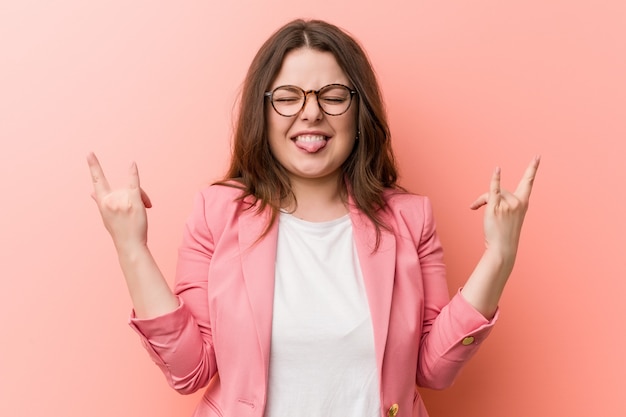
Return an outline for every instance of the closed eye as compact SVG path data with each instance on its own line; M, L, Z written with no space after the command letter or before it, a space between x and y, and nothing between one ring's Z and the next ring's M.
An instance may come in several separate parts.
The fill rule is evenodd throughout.
M301 101L301 98L297 97L275 97L274 100L275 102L286 103L298 102Z
M322 97L321 100L323 100L325 102L330 104L343 103L348 99L344 97Z

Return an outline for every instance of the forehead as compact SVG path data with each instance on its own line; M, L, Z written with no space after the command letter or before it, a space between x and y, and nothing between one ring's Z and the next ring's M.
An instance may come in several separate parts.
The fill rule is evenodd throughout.
M308 48L299 48L288 53L285 57L281 67L272 85L272 88L283 85L294 85L302 88L306 90L313 89L318 89L326 85L336 83L349 85L348 79L332 53Z

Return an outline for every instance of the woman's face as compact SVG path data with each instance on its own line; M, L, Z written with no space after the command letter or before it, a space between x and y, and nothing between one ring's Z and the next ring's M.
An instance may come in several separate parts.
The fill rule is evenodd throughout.
M337 116L330 116L322 111L314 94L308 94L304 108L294 116L286 117L278 114L268 102L267 117L270 148L274 156L288 172L292 181L326 181L339 178L341 166L349 156L355 144L356 136L356 103L352 103L346 112ZM287 85L300 87L303 91L316 90L330 84L341 84L353 89L346 76L331 53L301 47L288 53L276 78L270 89L271 92L277 87Z

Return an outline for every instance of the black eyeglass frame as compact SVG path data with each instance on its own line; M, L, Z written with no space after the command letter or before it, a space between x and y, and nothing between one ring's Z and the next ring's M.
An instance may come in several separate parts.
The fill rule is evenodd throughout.
M353 96L357 95L357 91L352 89L349 87L342 84L335 83L324 86L317 90L310 90L306 91L298 86L290 85L281 85L270 91L265 92L264 97L270 98L270 102L274 110L280 115L284 117L292 117L301 112L306 105L308 95L312 93L315 95L318 106L322 112L330 116L339 116L345 114L349 110L353 100ZM286 115L278 111L274 104L273 95L276 90L286 87L292 88L301 91L304 96L304 100L300 109L291 115ZM350 93L349 98L349 103L347 107L343 112L336 114L328 113L319 102L319 93L324 90L331 87L343 87Z

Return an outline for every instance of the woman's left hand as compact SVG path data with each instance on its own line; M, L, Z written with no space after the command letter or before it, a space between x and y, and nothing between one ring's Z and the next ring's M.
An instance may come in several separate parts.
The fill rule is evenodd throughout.
M484 217L484 231L486 248L488 252L493 252L512 264L515 260L524 218L528 208L531 192L540 161L540 157L536 155L530 163L514 193L501 188L501 175L500 168L496 168L491 179L489 192L482 195L469 207L474 210L486 205Z

